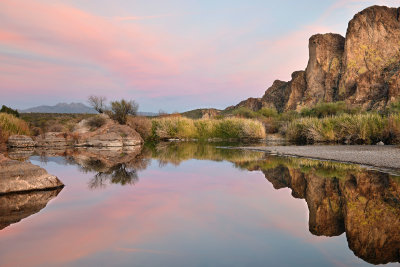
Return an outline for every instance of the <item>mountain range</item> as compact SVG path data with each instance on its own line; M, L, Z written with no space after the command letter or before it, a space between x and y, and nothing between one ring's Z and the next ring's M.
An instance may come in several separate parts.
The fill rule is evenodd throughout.
M45 105L43 105L34 107L22 110L19 110L20 113L58 113L79 114L96 114L97 112L92 108L81 103L59 103L53 106ZM157 113L147 112L138 112L138 115L145 116L153 116L157 115Z

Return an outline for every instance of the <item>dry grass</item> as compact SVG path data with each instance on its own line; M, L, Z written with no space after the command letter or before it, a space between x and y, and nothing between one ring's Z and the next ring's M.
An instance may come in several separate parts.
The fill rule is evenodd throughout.
M376 113L367 113L365 114L357 114L353 115L349 114L344 114L337 116L318 118L301 118L293 121L288 124L286 132L286 135L289 140L299 143L313 143L320 142L337 143L366 144L373 144L383 140L386 143L396 143L395 136L399 137L400 121L399 123L400 115L391 115L389 118Z
M218 138L219 139L262 139L266 137L265 129L262 123L256 120L237 118L227 118L219 120L215 119L206 119L194 120L182 117L171 117L167 118L158 118L152 120L152 138L156 140L177 139L198 139L202 140Z
M5 142L7 141L9 136L17 134L20 135L30 135L30 132L28 124L23 120L16 117L10 114L4 113L0 113L0 142Z
M144 140L145 140L149 139L152 133L152 124L151 120L145 117L139 116L134 117L130 116L127 121L127 125L137 131Z

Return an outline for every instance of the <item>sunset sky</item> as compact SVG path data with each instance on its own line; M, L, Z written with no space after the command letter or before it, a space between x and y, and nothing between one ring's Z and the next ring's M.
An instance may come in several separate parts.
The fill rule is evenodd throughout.
M104 95L110 100L125 98L134 99L140 104L140 110L156 112L161 109L168 112L181 111L204 107L224 108L249 97L260 97L275 79L288 80L292 72L306 67L308 56L308 38L315 33L335 32L344 35L349 21L355 13L371 5L400 6L400 0L369 1L365 0L279 0L253 0L249 1L223 0L145 0L0 0L0 103L21 109L44 104L53 105L59 102L85 102L90 94Z

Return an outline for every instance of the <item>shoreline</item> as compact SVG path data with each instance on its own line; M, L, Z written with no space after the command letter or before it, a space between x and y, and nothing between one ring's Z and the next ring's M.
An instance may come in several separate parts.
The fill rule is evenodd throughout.
M395 146L359 145L334 145L330 146L326 145L309 145L307 146L269 146L261 147L263 146L251 147L227 147L225 148L248 150L264 152L272 155L281 156L300 157L318 160L331 161L361 165L367 167L379 170L388 171L396 171L397 174L400 170L400 148Z

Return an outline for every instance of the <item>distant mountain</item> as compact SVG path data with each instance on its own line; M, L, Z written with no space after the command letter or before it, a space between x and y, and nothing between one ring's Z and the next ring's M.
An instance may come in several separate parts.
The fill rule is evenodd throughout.
M19 112L24 113L79 113L81 114L86 113L93 114L97 113L95 110L81 103L59 103L54 106L50 106L44 105L30 108L23 110L19 110Z
M44 105L30 108L23 110L17 110L21 113L66 113L73 114L71 113L83 114L87 113L88 114L96 114L97 112L92 108L85 105L81 103L59 103L54 106L50 106ZM138 112L138 115L145 116L157 116L158 114L159 113L147 112Z

